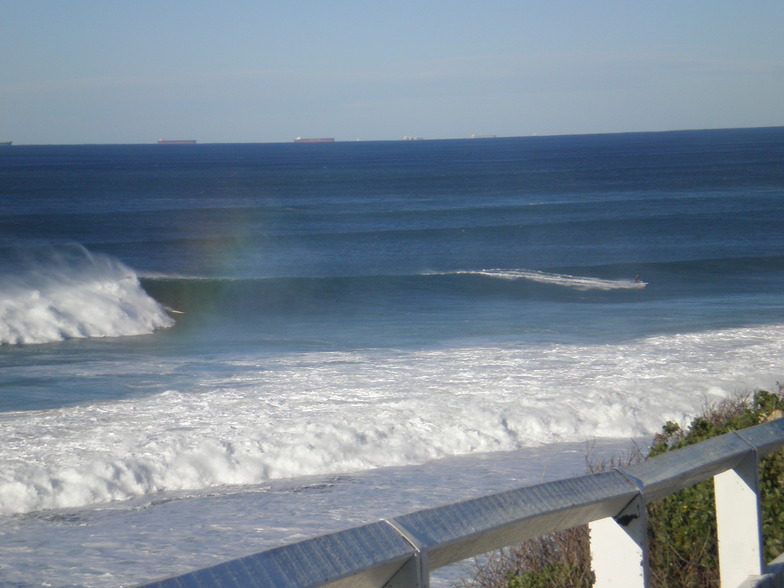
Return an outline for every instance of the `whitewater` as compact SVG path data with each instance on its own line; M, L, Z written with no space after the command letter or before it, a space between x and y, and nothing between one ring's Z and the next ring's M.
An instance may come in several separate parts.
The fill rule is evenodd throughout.
M314 145L79 146L10 148L0 163L0 585L129 586L338 529L470 497L585 472L586 459L604 459L646 446L667 420L685 424L705 406L759 388L780 391L784 347L784 129L739 130L568 137ZM440 571L433 585L446 586L462 571Z
M231 359L232 375L194 380L195 393L172 390L146 398L2 416L4 442L0 457L6 466L0 474L0 503L3 514L92 505L162 492L201 489L230 484L253 484L306 475L329 474L422 463L454 455L515 450L528 446L600 438L634 438L655 433L665 421L682 422L699 404L713 402L737 390L774 386L780 369L773 357L781 357L784 326L765 329L739 329L674 337L655 337L613 346L552 345L522 348L471 348L414 352L341 352L302 354L260 361L252 357ZM702 366L695 375L695 358Z
M118 260L106 255L93 254L79 244L56 249L47 248L25 257L4 260L0 298L0 345L45 343L75 338L129 336L149 333L175 324L162 306L145 293L135 273Z

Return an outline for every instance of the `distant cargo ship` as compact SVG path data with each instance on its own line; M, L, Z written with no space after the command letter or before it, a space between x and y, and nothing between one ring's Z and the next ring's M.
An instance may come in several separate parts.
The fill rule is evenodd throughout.
M197 141L188 139L186 140L167 140L162 138L157 141L157 144L162 145L179 145L192 144L196 144Z
M294 142L299 143L326 143L333 142L336 140L333 138L306 138L298 137L294 139Z
M10 146L12 143L12 141L0 141L0 146Z

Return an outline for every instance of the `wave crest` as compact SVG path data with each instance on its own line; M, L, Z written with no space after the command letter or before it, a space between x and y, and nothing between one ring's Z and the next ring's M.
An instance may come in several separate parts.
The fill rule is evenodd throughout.
M0 344L37 344L74 338L130 336L150 333L155 330L173 325L173 321L161 306L143 290L135 273L119 261L107 255L91 253L79 244L5 253L0 261Z
M488 270L459 272L465 274L478 275L507 280L526 280L534 282L566 287L578 290L604 290L637 289L645 288L648 284L638 279L619 279L611 280L585 276L575 276L567 274L550 273L536 270L511 270L492 269Z

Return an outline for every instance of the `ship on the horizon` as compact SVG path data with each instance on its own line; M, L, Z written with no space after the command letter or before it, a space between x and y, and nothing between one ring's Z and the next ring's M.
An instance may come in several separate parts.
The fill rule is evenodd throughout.
M12 141L0 141L0 146L8 146L12 145Z
M300 143L324 143L335 142L335 138L308 138L296 137L293 142Z
M196 144L197 141L192 139L166 140L162 138L157 141L157 144L162 145L177 145L192 144Z

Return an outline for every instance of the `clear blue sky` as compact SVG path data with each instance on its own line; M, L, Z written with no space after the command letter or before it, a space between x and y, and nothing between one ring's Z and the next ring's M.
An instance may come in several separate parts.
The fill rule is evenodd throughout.
M784 125L784 2L780 0L572 0L395 0L277 0L0 0L0 139L18 143L148 143L160 137L197 139L201 142L254 142L289 141L296 136L330 136L339 140L466 137L472 134L510 136Z

